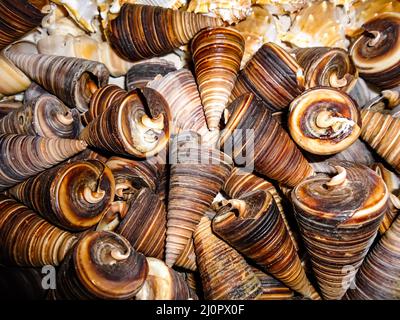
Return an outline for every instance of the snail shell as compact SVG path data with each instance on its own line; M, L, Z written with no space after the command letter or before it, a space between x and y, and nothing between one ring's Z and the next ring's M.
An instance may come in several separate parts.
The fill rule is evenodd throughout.
M361 77L383 89L389 89L400 85L400 40L399 36L400 30L400 13L383 13L366 22L362 27L364 33L360 35L353 45L350 53L355 64L359 71Z
M197 14L158 7L130 4L125 3L122 7L118 17L110 22L107 32L108 39L118 54L124 59L130 61L135 61L166 54L183 45L188 43L195 34L200 30L208 26L213 27L222 26L222 20Z
M105 299L110 299L119 300L132 298L142 287L148 273L148 265L145 257L141 254L135 251L126 239L116 233L104 231L98 232L91 231L81 237L79 241L63 262L57 275L57 288L55 293L56 299L65 300L78 299L82 300Z
M291 55L279 46L273 43L266 43L261 47L240 72L232 92L231 101L248 92L255 94L259 98L263 99L266 103L266 107L272 111L278 111L287 107L293 99L303 92L304 88L304 79L303 70Z
M234 101L228 108L230 115L227 125L221 135L219 142L220 146L225 150L233 151L233 159L236 161L242 157L241 152L254 143L254 170L261 174L290 186L295 186L302 180L308 176L313 174L312 168L289 136L275 119L264 103L253 95L248 93L243 95ZM251 138L244 141L237 141L234 133L241 129L242 134L246 130L254 130L254 142ZM243 155L247 157L251 155Z
M149 82L153 80L159 75L164 76L171 72L176 71L175 65L171 62L164 59L152 58L152 59L136 62L129 70L126 75L126 86L129 91L139 88L140 89L144 89Z
M209 130L214 130L218 129L222 113L227 105L239 71L244 51L244 40L240 33L232 28L206 28L199 32L193 39L191 43L191 49L197 81Z
M136 295L135 300L197 300L197 296L189 286L181 274L170 268L162 261L151 257L146 259L149 267L149 271L144 284L140 291Z
M5 51L5 55L32 80L37 83L50 93L56 96L65 103L69 108L76 108L83 113L88 109L89 103L94 91L99 87L104 86L108 81L109 73L106 67L102 64L97 62L81 59L68 57L38 54L29 54L24 52L20 52L12 46Z
M245 256L256 262L258 266L284 283L285 285L309 298L315 299L319 299L319 295L312 286L307 277L301 263L279 211L271 194L263 190L257 190L246 194L240 198L226 201L224 206L219 209L212 223L212 228L215 233Z
M142 253L147 257L152 257L160 259L164 258L164 253L166 234L166 209L164 204L157 195L147 188L143 188L130 200L128 208L124 218L121 222L116 230L116 232L124 237L130 242L134 249Z
M281 282L268 274L258 269L259 268L252 267L253 272L260 281L262 289L262 294L257 297L257 300L292 300L294 296L294 292L286 286Z
M345 50L340 48L318 47L314 47L312 48L300 48L294 49L292 53L294 54L297 61L304 69L305 79L305 84L306 88L309 88L321 86L329 86L349 93L355 85L358 77L358 72L350 56Z
M0 178L0 190L6 189L59 163L69 158L82 151L87 147L84 141L56 138L47 138L35 136L31 136L8 134L0 134L0 161L1 165Z
M357 140L361 132L361 119L357 104L345 93L333 88L324 87L313 88L308 90L298 97L291 103L288 124L291 135L295 142L302 148L314 154L327 155L337 153L346 149Z
M101 162L96 160L78 161L60 165L45 171L36 176L25 181L9 190L10 194L17 199L40 214L44 218L53 224L63 229L71 231L81 231L96 225L104 214L113 199L115 187L115 183L111 170Z
M0 133L10 133L32 135L53 138L57 137L62 138L75 138L79 132L79 112L75 109L68 109L59 99L52 95L48 94L43 94L24 103L24 107L15 111L10 113L0 120Z
M207 216L203 216L201 219L194 236L195 249L199 270L201 277L205 300L248 300L257 298L262 292L260 280L256 276L251 268L240 254L223 241L213 234L211 227L211 219Z
M350 288L347 292L345 298L355 300L400 300L400 294L399 280L400 276L400 218L397 218L390 228L368 254L356 276L355 283L355 288Z
M336 166L338 174L332 178L324 176L318 176L309 178L297 185L293 190L291 195L300 229L307 250L311 258L313 269L324 299L341 299L350 285L375 238L380 224L387 208L388 192L383 180L370 169L361 165L341 163L341 166Z
M48 265L58 266L77 240L75 236L68 232L63 231L52 225L23 205L0 194L0 241L2 245L0 249L0 258L1 262L7 265L29 266L38 267Z

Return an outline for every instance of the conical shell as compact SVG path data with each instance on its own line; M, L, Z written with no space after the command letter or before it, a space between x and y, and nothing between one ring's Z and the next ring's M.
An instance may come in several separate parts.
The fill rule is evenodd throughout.
M143 285L148 273L148 265L145 257L141 254L135 251L126 239L113 232L100 231L102 232L90 232L83 236L66 258L57 274L57 289L55 293L56 299L64 300L79 299L83 300L106 299L120 300L132 298L140 289Z
M270 193L263 190L257 190L246 194L241 197L242 198L229 200L218 212L212 223L212 227L214 232L233 247L247 257L253 260L264 270L269 273L282 282L287 286L309 298L315 299L319 299L319 296L307 278L299 257L295 249L273 198Z
M358 72L350 56L345 50L340 48L320 47L313 47L311 48L298 48L292 51L298 63L304 70L306 88L311 88L321 86L329 86L349 93L355 85L358 77Z
M183 251L175 263L175 267L180 267L194 272L197 271L196 254L195 254L193 238L191 240L187 242L185 247Z
M112 103L109 105L105 105L106 109L87 126L80 134L80 138L88 143L88 145L106 151L122 155L134 156L140 158L150 157L165 148L169 137L169 126L168 119L161 114L157 108L164 110L168 107L162 97L155 92L151 99L147 98L147 104L154 117L150 118L146 113L145 105L138 93L133 90L123 98L120 103ZM99 103L105 102L102 99Z
M385 89L393 88L400 85L400 38L397 36L400 31L400 12L392 13L384 13L376 16L365 23L362 27L363 32L358 38L353 45L350 53L354 62L360 73L360 76L379 87Z
M168 266L173 266L192 237L197 225L219 191L232 169L232 162L230 158L222 152L208 147L187 143L183 143L171 152L170 162L171 164L169 193L168 204L166 254L166 262Z
M369 253L357 274L354 285L348 289L345 298L355 300L400 300L400 288L399 284L400 274L400 218L397 218L390 228Z
M228 108L228 112L230 115L228 122L220 138L219 143L222 149L227 153L233 154L233 158L237 166L246 166L252 168L253 164L255 170L261 174L290 186L294 186L308 176L313 175L313 170L289 136L274 118L264 103L253 95L248 93L235 100Z
M302 148L307 151L315 154L326 155L337 153L346 149L357 140L361 132L361 117L356 103L345 93L336 89L328 87L313 88L308 90L291 102L288 123L291 136L296 143Z
M48 138L33 136L29 136L9 134L0 134L0 161L1 165L0 176L0 190L4 190L61 162L69 158L82 151L86 148L86 143L82 141L56 138Z
M145 282L142 288L136 295L135 300L198 300L196 295L185 280L182 275L170 268L162 261L155 258L146 258L149 266L149 271Z
M67 105L71 108L76 108L82 112L87 111L91 97L95 89L103 86L108 82L109 74L108 70L103 64L92 61L81 59L68 57L38 54L28 54L17 50L11 47L6 50L5 55L32 80L36 82L49 92L55 95Z
M176 67L172 62L162 59L156 58L146 60L135 63L129 70L126 75L126 86L129 91L139 88L139 89L143 89L149 82L153 80L159 75L164 76L171 72L176 71Z
M52 138L75 138L78 134L80 128L79 113L76 109L68 109L59 99L52 95L48 94L44 94L39 96L24 103L24 107L9 114L0 120L0 133L11 133L18 134L35 135Z
M199 270L201 276L204 295L206 300L248 300L257 298L262 293L261 284L259 280L253 272L251 268L240 254L223 241L213 234L211 227L211 221L209 217L203 215L194 235L194 240L195 248Z
M11 195L38 213L44 218L53 224L63 229L71 231L81 231L92 227L98 223L111 203L114 197L115 183L111 170L101 162L96 160L88 161L77 161L59 165L43 172L38 175L27 180L9 190Z
M231 101L250 91L259 98L263 99L266 104L266 107L272 111L278 111L289 106L290 102L304 91L304 79L303 70L291 55L282 48L273 43L267 43L262 46L247 64L239 73L236 83L232 92Z
M377 234L378 229L387 208L388 192L383 180L370 169L361 165L343 163L337 167L338 174L332 178L321 176L312 177L300 183L292 192L292 201L295 207L296 215L304 242L311 259L314 272L324 299L341 299L352 282Z
M142 253L147 257L152 257L160 259L164 259L164 254L166 234L166 209L164 204L157 195L147 188L143 188L130 200L129 207L125 216L116 230L116 232L125 237L131 244L134 249Z
M7 197L0 195L0 243L2 244L0 248L0 262L6 265L31 266L38 267L48 265L58 266L77 240L75 236L68 232L63 231L50 224L28 208Z
M259 268L252 267L253 272L260 281L262 289L262 294L257 297L257 300L292 300L294 296L294 292L286 286L281 282L270 275L258 269Z
M216 27L222 25L222 21L218 19L204 16L203 15L151 6L147 6L132 4L124 4L117 18L111 21L107 33L109 41L120 56L126 60L131 61L135 61L166 54L183 45L188 43L197 32L206 27Z
M201 96L208 127L211 130L218 129L222 113L227 105L239 71L241 61L244 51L244 40L238 31L230 28L206 28L199 32L193 39L191 43L191 48L197 82Z

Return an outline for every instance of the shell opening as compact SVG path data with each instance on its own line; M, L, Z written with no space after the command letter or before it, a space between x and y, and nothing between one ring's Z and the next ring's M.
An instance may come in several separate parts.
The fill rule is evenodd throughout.
M332 128L333 131L336 132L340 131L343 127L353 127L355 124L353 120L345 118L333 116L331 111L325 110L321 110L323 111L319 112L316 118L316 125L320 128L324 129L328 128Z
M381 41L382 33L378 31L372 30L373 31L368 31L368 35L372 36L372 38L366 42L369 47L373 47L375 46Z
M330 181L325 184L329 187L333 187L346 184L347 181L346 176L347 178L347 173L346 169L340 166L334 166L337 171L337 175L336 175L330 179Z
M389 108L393 108L399 105L400 103L400 92L395 90L383 90L382 93L383 98L387 99Z
M128 208L126 201L114 201L111 205L111 209L110 209L112 213L116 214L118 213L122 220L124 218L127 212Z
M59 122L65 125L71 125L74 121L72 113L70 111L66 111L68 112L62 114L58 113L57 113L56 117Z
M98 203L103 200L104 197L106 193L104 190L99 189L95 191L91 190L91 188L87 187L85 187L83 192L83 196L86 201L92 204L94 204Z
M246 202L242 200L236 199L233 199L229 200L223 200L223 204L224 202L226 203L225 206L227 206L233 210L231 210L235 215L237 217L243 217L246 211Z
M338 78L336 73L332 73L330 76L329 81L330 85L337 88L345 87L348 83L347 79L344 77L340 78L340 79Z
M111 250L110 254L112 258L118 261L126 260L129 256L130 256L131 252L130 248L128 247L126 252L124 253L120 251L122 250L116 248Z

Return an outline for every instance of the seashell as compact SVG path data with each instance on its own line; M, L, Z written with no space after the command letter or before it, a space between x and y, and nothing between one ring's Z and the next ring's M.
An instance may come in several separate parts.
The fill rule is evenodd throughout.
M357 140L361 133L361 117L356 104L346 93L330 87L316 87L308 90L294 100L290 106L288 124L291 136L296 143L303 149L314 154L327 155L337 153L346 149Z
M42 54L30 54L18 52L18 50L11 47L6 50L5 55L32 80L37 83L50 93L55 95L67 105L71 108L76 108L82 112L87 110L91 97L96 89L105 85L108 81L109 73L107 69L103 64L92 61L82 59L59 56L46 55Z
M212 230L225 241L245 256L251 259L265 271L269 273L284 283L285 285L311 299L320 299L318 294L308 280L282 218L271 194L263 190L258 190L245 194L240 198L226 201L224 206L220 208L212 223Z
M337 47L345 49L349 46L349 42L346 37L346 26L348 23L348 17L345 13L345 9L326 0L316 2L311 5L304 7L295 17L288 32L281 35L281 40L290 43L298 47Z
M101 154L96 151L91 150L91 149L88 148L86 149L70 159L69 161L73 161L86 160L96 160L106 163L108 159L108 156L103 154Z
M400 299L400 289L399 285L400 271L400 218L397 218L390 228L368 254L356 276L355 281L355 288L350 288L347 292L345 298L353 300L396 300Z
M108 42L103 41L100 39L95 39L85 34L81 35L61 34L55 34L41 38L37 43L39 53L43 54L79 58L103 63L113 77L119 77L125 75L132 65L132 63L120 58Z
M0 134L0 163L2 164L0 174L0 190L6 189L59 163L82 151L87 147L84 141L56 138L48 138L33 136L29 136L9 134Z
M185 247L190 240L194 231L201 218L212 203L232 169L232 161L227 155L220 151L203 145L192 144L191 141L171 148L169 161L171 162L168 204L166 249L166 262L168 266L173 266L183 252Z
M45 300L46 291L42 285L43 274L39 268L30 268L8 267L0 266L0 300Z
M18 101L1 101L0 104L0 121L7 115L21 108L22 107L22 103Z
M397 171L400 172L399 152L400 152L397 141L400 136L399 133L400 119L395 118L390 115L372 111L367 109L362 109L361 112L362 121L363 125L361 133L361 138L366 142Z
M0 50L6 47L13 42L19 39L32 30L40 25L42 20L46 14L44 11L45 7L50 2L46 0L21 0L17 1L11 0L2 0L0 3Z
M9 133L31 135L36 135L51 138L75 138L78 134L80 129L79 112L75 109L69 109L55 96L46 93L24 103L23 107L12 112L0 120L0 133Z
M259 300L292 300L294 296L294 292L283 284L278 280L266 273L265 273L257 268L252 267L253 272L260 281L262 289L262 294L256 298Z
M124 4L117 18L110 22L107 32L108 39L118 54L124 59L130 61L135 61L166 54L183 45L188 43L197 32L206 27L216 27L222 25L222 20L197 14L158 7L129 4ZM129 21L135 21L134 27L129 25ZM140 17L146 17L143 21Z
M295 187L292 193L292 201L294 205L297 218L306 248L311 258L313 270L319 285L323 298L329 300L342 298L355 276L376 236L380 224L387 208L388 192L383 180L370 169L362 165L342 163L336 167L338 174L332 178L324 176L318 176L307 179Z
M264 102L258 99L252 94L245 94L238 98L229 106L228 110L230 117L225 129L222 133L219 142L220 146L227 153L233 152L233 158L237 165L243 165L242 161L244 156L245 159L251 159L251 163L245 163L249 166L254 164L255 171L272 179L283 183L289 186L294 186L308 176L313 175L313 170L289 136L280 125L272 116ZM250 137L244 137L246 130L252 130ZM242 155L243 150L250 154Z
M227 105L240 68L240 64L244 51L244 40L238 31L232 29L219 27L221 28L206 28L199 32L192 40L191 46L197 82L201 97L208 126L210 130L218 129L219 124L223 111Z
M83 300L106 299L120 300L132 298L142 288L148 273L148 265L145 257L141 254L135 251L126 239L116 233L104 231L98 232L92 231L81 237L77 244L64 260L57 274L57 288L55 292L56 299L61 300L74 300L78 299Z
M363 32L352 45L350 53L355 64L359 71L361 77L370 82L383 89L389 89L400 85L400 57L399 40L396 35L400 32L400 13L385 13L377 16L365 23L362 27Z
M304 82L303 71L291 55L282 48L275 44L271 43L266 43L261 47L243 69L239 73L236 83L232 92L231 101L243 94L250 92L254 94L265 101L266 107L273 111L278 111L287 107L294 98L301 94L304 89Z
M180 267L194 272L197 271L197 267L196 256L194 246L193 236L186 244L181 254L176 261L174 265L177 267Z
M148 257L147 261L149 268L148 274L144 284L140 291L136 295L135 300L197 300L197 296L185 280L181 274L170 268L162 261L155 258Z
M305 84L306 88L310 88L322 86L328 86L336 88L345 92L350 92L355 85L358 77L358 72L352 60L346 50L340 48L318 47L314 47L312 48L298 48L293 50L292 52L300 66L304 68L305 80Z
M194 235L195 250L199 269L201 277L205 300L248 300L257 298L262 292L260 281L241 255L226 243L213 234L211 227L211 219L207 216L203 216Z
M232 24L244 19L250 15L252 2L251 0L236 0L232 1L224 0L216 0L212 1L208 0L192 0L189 4L188 11L191 12L206 14L209 16L218 17L230 24Z
M141 188L148 188L154 192L158 191L161 178L165 169L165 163L160 155L158 155L141 161L112 156L106 163L113 173L116 183L116 197L120 198L126 201L131 199Z
M75 236L68 232L63 231L50 224L35 213L23 205L0 194L0 241L2 245L0 249L0 258L1 262L7 265L29 266L38 267L48 265L58 266L67 253L77 240Z
M242 169L237 167L235 167L226 181L222 189L230 198L235 199L239 198L249 192L257 190L264 190L272 195L287 229L288 231L297 252L299 249L298 241L296 239L287 220L284 209L282 205L282 199L275 188L272 183L251 173L249 173Z
M133 65L129 70L126 75L126 86L129 91L139 88L140 89L144 89L149 82L153 80L159 75L164 76L171 72L176 71L175 65L171 62L164 59L152 58L152 59L141 61L133 64Z
M166 210L164 204L157 195L147 188L143 188L131 199L125 216L116 230L116 232L126 238L131 244L134 249L142 253L147 257L152 257L160 259L163 259L164 253L166 234Z
M13 197L32 209L54 225L66 230L73 231L81 231L90 228L98 223L113 200L115 189L115 185L114 178L110 169L101 162L96 160L78 161L60 165L45 171L34 177L30 178L10 189L9 192Z
M96 95L102 99L95 99L91 105L91 109L95 108L93 104L97 102L95 115L99 115L81 132L80 138L88 143L89 146L102 150L122 155L134 156L140 158L150 157L165 148L169 138L168 118L159 112L159 108L164 111L167 108L166 103L162 97L156 92L152 92L152 95L146 98L151 114L150 118L146 113L146 109L144 103L138 93L134 91L128 93L122 92L126 95L121 100L114 98L124 90L114 86L116 92L116 96L107 95L108 102L102 95ZM109 86L101 89L98 93L108 90Z

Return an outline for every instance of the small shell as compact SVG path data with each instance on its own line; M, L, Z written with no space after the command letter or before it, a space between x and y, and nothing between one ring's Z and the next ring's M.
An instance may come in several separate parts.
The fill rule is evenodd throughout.
M257 97L262 98L265 102L267 107L272 111L278 111L287 107L293 99L303 92L304 88L304 81L303 70L289 53L279 46L273 43L267 43L262 46L247 64L245 68L240 71L234 88L232 92L231 101L248 92L254 93ZM272 64L275 68L270 68Z
M147 262L149 267L149 271L145 282L142 288L136 295L135 300L197 300L197 296L189 286L181 274L170 268L162 261L155 258L147 258Z
M71 231L81 231L92 227L98 223L104 214L113 199L115 187L114 178L109 168L99 161L93 160L89 161L78 161L60 165L45 171L38 175L29 179L9 190L11 195L27 206L34 210L44 218L60 228Z
M230 115L229 120L224 131L221 135L219 143L223 149L233 153L233 160L243 162L243 156L242 151L248 149L246 156L253 161L247 165L252 165L254 160L254 169L261 174L290 186L294 186L307 177L313 174L312 168L290 137L273 117L264 103L252 94L244 94L233 102L228 108ZM237 138L235 132L240 132L244 132L247 130L253 130L254 136ZM236 163L240 166L244 163Z
M226 201L226 204L219 209L212 223L212 228L215 233L245 256L254 261L267 272L271 274L292 289L297 291L307 297L314 299L319 299L319 296L307 278L299 257L295 249L279 212L271 194L263 190L258 190L245 194L240 198Z
M313 269L324 299L341 299L350 285L375 238L378 229L387 208L388 192L383 180L367 167L360 165L342 163L341 166L337 166L338 174L332 178L321 176L312 177L302 182L296 186L292 193L292 201L295 207L296 215L307 250L311 258Z
M124 4L117 18L110 22L107 34L110 42L118 54L127 61L136 61L161 55L171 52L182 45L187 44L198 31L208 26L212 27L221 26L222 22L221 20L197 14L151 6L147 6L132 4ZM129 21L135 21L133 28L129 27ZM140 18L145 16L145 19Z
M194 235L194 242L198 265L202 281L204 295L206 300L248 300L257 298L262 293L261 284L251 268L240 254L223 241L213 234L211 227L211 219L207 216L203 216Z
M48 138L33 136L29 136L9 134L0 134L0 161L1 165L0 180L0 190L6 189L59 163L86 149L86 145L83 141L57 138Z
M147 188L143 188L130 200L128 209L124 217L118 227L115 231L126 238L131 244L134 249L142 253L147 257L152 257L160 259L164 258L164 253L166 234L166 209L163 203L157 195Z
M221 28L206 28L199 32L193 39L191 43L191 48L196 78L200 93L209 130L214 130L218 129L221 117L224 110L227 105L239 71L241 61L244 51L244 40L238 31L232 29L219 27Z
M357 140L361 133L361 117L356 103L345 93L336 89L328 87L317 87L308 90L291 102L288 123L291 136L296 143L302 148L307 151L315 154L328 155L337 153L346 149Z
M21 204L0 194L0 241L2 245L0 251L0 260L2 264L24 266L42 266L49 265L58 266L77 240L75 236L68 232L63 231L50 224L35 213Z
M400 85L400 41L397 35L400 31L400 13L385 13L377 16L365 23L362 28L363 32L357 39L353 45L350 53L355 64L359 71L361 77L370 82L383 89L389 89Z
M116 233L103 231L97 232L92 231L82 236L77 244L64 260L60 269L57 274L57 288L55 294L56 299L63 300L74 300L79 299L83 300L106 299L120 300L132 298L141 289L148 274L148 265L145 257L134 250L126 239Z

